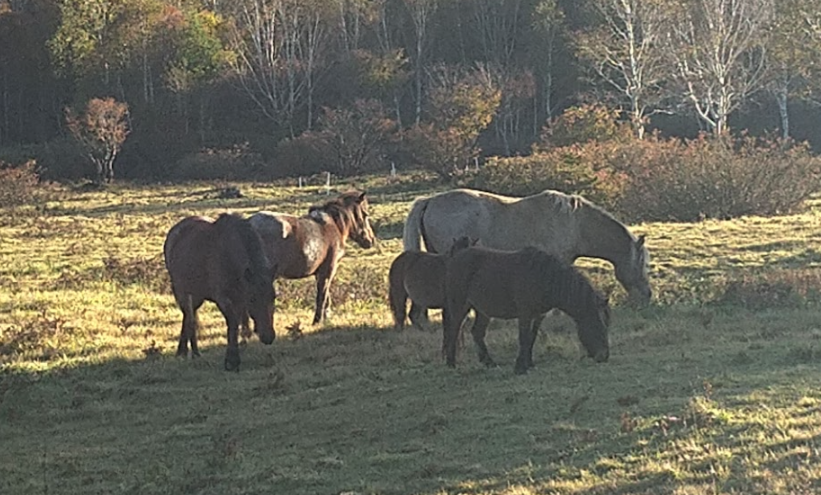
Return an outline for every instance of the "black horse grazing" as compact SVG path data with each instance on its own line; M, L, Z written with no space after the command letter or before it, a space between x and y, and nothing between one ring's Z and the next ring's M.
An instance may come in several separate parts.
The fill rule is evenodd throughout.
M211 218L199 216L187 217L169 229L164 246L165 264L170 276L173 292L177 303L183 314L183 320L177 355L186 356L190 342L192 355L198 356L197 335L197 311L206 299L215 302L226 320L228 345L225 357L225 370L239 369L238 327L248 314L255 321L255 330L264 344L271 344L275 338L273 319L275 296L273 286L275 268L270 265L264 253L261 240L248 221L236 215L223 214L215 221Z
M569 315L576 323L580 340L588 355L600 363L609 359L609 344L608 331L610 315L608 300L598 293L583 274L572 266L537 248L526 248L516 251L501 251L478 247L472 247L454 253L447 263L446 302L444 314L445 326L443 344L448 366L455 366L457 340L462 323L471 307L476 311L477 319L472 330L473 337L478 349L480 362L490 365L494 364L485 344L484 338L490 318L519 319L519 354L514 367L517 374L525 373L532 365L532 350L540 322L544 314L556 307Z

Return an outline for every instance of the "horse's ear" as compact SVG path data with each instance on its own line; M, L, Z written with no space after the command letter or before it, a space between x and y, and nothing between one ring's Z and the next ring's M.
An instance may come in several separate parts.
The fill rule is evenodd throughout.
M469 237L468 239L469 243L469 246L474 246L478 244L479 240L480 239L476 238Z
M645 242L646 236L645 234L641 234L638 238L637 242L637 246L641 248L642 247L643 247Z
M361 202L365 200L366 192L364 191L359 195L358 200L358 202Z

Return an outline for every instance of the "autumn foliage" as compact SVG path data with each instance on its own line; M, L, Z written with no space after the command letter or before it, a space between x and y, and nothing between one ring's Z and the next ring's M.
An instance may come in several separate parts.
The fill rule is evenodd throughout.
M129 132L127 121L128 105L109 98L102 99L94 98L89 101L84 112L77 116L70 108L66 108L66 121L69 131L85 149L89 158L96 167L95 182L99 184L112 182L114 178L114 162Z

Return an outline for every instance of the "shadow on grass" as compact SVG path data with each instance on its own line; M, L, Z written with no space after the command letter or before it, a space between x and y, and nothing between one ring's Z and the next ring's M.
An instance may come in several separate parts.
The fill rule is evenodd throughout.
M724 425L705 408L698 427L671 426L664 432L653 423L630 432L620 432L620 415L626 410L645 417L686 416L688 408L694 378L724 373L727 365L707 355L679 363L681 372L664 377L671 382L658 394L676 394L663 402L644 385L659 379L659 364L675 365L676 354L664 354L658 362L637 366L631 357L614 356L611 363L598 365L555 354L527 376L515 376L509 366L487 370L473 359L471 342L455 370L446 368L440 356L441 333L331 324L291 339L280 328L274 345L264 346L253 336L241 350L242 364L239 373L223 371L224 333L210 331L200 359L172 357L177 335L170 335L152 352L84 364L69 364L44 373L0 372L0 431L6 455L0 454L0 471L11 493L41 492L59 485L61 493L111 492L162 493L201 491L225 493L380 493L384 494L503 493L518 485L556 493L669 493L682 484L699 485L711 458L694 458L685 474L642 468L689 441L720 446L735 453L743 451L747 422ZM786 382L774 368L788 366L776 355L762 367L744 367L745 387ZM797 450L818 440L814 438L773 447L787 454L772 463L772 469L786 469L802 460ZM716 411L728 407L723 390L713 391ZM617 404L617 398L632 394L641 401L625 408ZM745 471L729 474L744 489ZM505 349L499 362L508 362L513 349ZM512 341L514 332L494 332L494 339L503 333ZM568 486L564 489L550 490L551 483ZM683 371L697 368L697 376Z

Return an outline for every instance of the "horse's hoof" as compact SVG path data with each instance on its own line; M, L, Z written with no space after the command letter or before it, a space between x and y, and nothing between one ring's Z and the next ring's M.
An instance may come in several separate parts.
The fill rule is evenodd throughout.
M198 350L196 351L192 351L191 355L193 359L194 358L200 358L201 356L200 352Z
M238 348L231 348L226 351L225 362L225 371L239 371L240 363L241 362Z
M176 353L176 357L186 358L188 354L188 353L187 349L178 349Z
M527 374L528 370L527 366L523 366L518 364L514 367L514 373L517 375L522 375Z
M491 359L487 359L482 361L482 363L488 368L495 368L499 366Z

